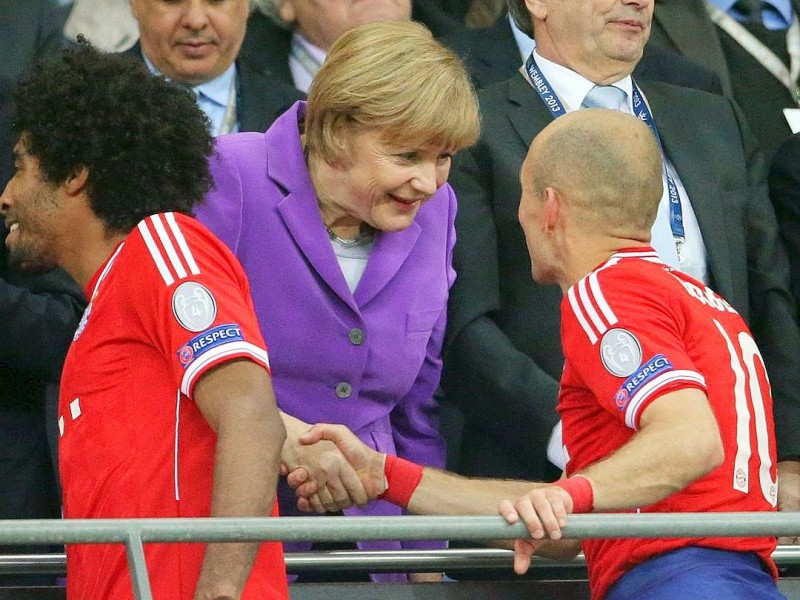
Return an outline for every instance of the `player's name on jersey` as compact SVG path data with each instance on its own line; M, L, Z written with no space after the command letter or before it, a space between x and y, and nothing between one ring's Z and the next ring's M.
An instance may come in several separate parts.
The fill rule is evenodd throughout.
M690 282L680 280L685 290L694 298L704 304L722 312L736 313L736 311L730 304L711 289L705 286L701 287Z

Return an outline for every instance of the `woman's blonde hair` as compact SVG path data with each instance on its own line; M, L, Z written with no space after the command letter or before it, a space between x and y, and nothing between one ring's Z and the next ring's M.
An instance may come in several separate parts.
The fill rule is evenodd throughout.
M381 21L360 26L344 34L333 46L325 62L315 77L309 92L305 123L306 143L308 151L331 163L347 162L347 133L360 129L379 129L386 140L395 145L417 147L435 144L454 151L475 143L479 134L479 116L477 99L468 74L457 56L434 39L425 27L417 23Z

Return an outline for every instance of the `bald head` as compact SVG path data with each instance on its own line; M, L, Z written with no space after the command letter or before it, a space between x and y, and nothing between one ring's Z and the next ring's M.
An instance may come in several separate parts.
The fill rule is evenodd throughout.
M650 231L662 193L662 161L659 149L650 128L636 118L621 112L603 109L585 109L566 114L552 122L534 139L522 170L523 185L530 193L523 196L542 198L546 188L553 188L561 194L572 210L577 225L599 234L644 241L649 240Z

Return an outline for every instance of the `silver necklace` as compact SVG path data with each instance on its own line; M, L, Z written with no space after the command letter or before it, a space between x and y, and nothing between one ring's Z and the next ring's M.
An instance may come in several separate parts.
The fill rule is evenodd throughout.
M366 227L362 226L356 238L352 239L347 239L339 237L327 224L324 225L330 239L335 242L346 248L349 248L363 245L369 242L373 236L373 229L370 227Z

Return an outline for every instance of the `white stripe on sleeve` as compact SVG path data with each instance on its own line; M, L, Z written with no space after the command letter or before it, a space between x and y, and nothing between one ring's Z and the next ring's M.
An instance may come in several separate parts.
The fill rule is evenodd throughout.
M189 267L190 272L194 275L200 274L200 270L187 243L185 238L176 220L174 212L170 212L165 214L166 219L175 239L176 240L186 262Z
M177 275L179 280L186 278L187 272L179 258L174 245L168 234L160 217L157 213L149 218L152 222L161 243Z
M599 338L587 320L581 307L575 291L575 286L572 286L568 291L568 299L572 310L592 345L596 343Z
M167 286L171 285L175 280L168 267L153 237L146 224L146 221L141 221L137 226L148 249L159 271Z
M257 360L256 361L269 367L269 360L267 352L263 349L251 343L243 341L237 341L215 347L199 357L185 371L181 384L181 391L188 396L194 380L203 369L210 364L216 362L223 357L241 353L248 354Z

